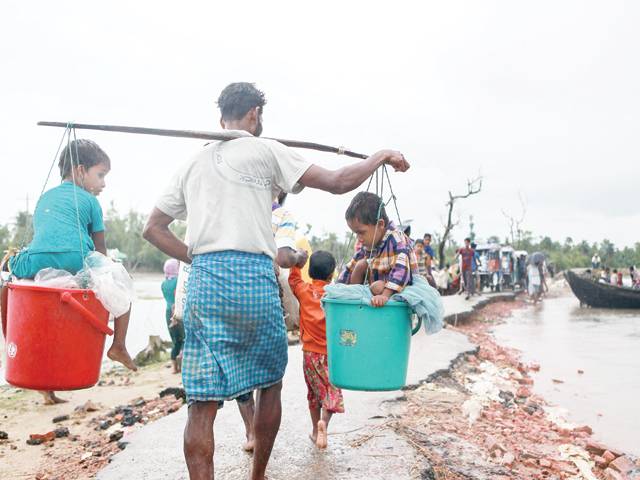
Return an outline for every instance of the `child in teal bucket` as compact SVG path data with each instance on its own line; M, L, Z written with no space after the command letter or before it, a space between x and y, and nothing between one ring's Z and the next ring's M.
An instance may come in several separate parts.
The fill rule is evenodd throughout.
M171 358L173 369L173 374L181 373L181 354L184 343L184 327L181 321L173 318L177 283L177 279L179 271L179 261L175 259L167 259L164 264L164 269L165 279L161 285L161 289L166 302L166 307L165 316L169 332L173 345L171 352Z
M94 141L83 139L71 141L60 154L59 165L62 183L44 193L37 202L33 217L34 238L28 246L9 259L8 266L12 275L21 279L33 279L40 270L47 268L53 268L67 271L74 274L83 269L85 257L94 250L106 255L105 237L102 210L97 197L105 187L105 176L109 173L111 166L109 157ZM114 340L106 355L111 359L121 363L131 370L138 370L126 348L125 343L129 320L130 310L114 320ZM51 392L44 392L46 404L62 402Z
M356 284L368 284L372 294L371 305L375 307L384 306L392 295L402 292L406 286L412 284L414 276L419 275L418 262L409 238L389 221L382 198L370 192L360 192L354 197L345 214L348 226L357 236L358 242L362 245L340 275L337 283Z

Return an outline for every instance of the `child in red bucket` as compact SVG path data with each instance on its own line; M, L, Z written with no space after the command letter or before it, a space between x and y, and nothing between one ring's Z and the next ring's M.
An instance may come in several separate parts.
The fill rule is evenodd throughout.
M45 192L38 201L33 216L34 237L30 244L8 260L8 269L14 277L21 279L33 279L40 270L47 268L53 268L67 271L74 274L83 269L85 257L94 250L106 255L106 249L102 209L96 197L105 189L105 176L109 173L111 166L109 157L94 141L83 139L71 141L63 150L59 160L59 167L62 180L61 184ZM130 311L114 319L114 341L107 354L110 359L117 361L133 371L137 369L126 348L125 342ZM43 392L46 404L57 403L63 401L52 392ZM6 309L4 292L2 310Z
M312 432L309 436L319 449L327 448L327 428L333 413L344 413L344 403L341 390L330 383L328 370L326 336L326 319L321 304L325 286L331 282L336 266L336 261L329 252L317 251L310 258L309 274L313 281L310 285L302 279L301 270L307 260L306 256L295 266L290 271L288 281L293 292L300 304L300 335L303 351L303 371L308 390L307 396L312 424Z
M389 221L382 199L371 192L360 192L354 197L345 214L348 226L356 235L362 246L356 253L340 275L338 282L349 284L369 284L372 295L371 304L375 307L384 306L392 295L403 291L406 286L412 284L414 275L419 275L417 259L409 238Z

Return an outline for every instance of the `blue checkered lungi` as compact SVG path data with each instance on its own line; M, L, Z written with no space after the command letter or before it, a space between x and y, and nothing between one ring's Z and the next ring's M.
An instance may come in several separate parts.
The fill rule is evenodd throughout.
M182 370L183 382L189 402L230 400L253 390L268 387L277 383L283 378L287 362L288 346L285 323L272 259L265 255L233 251L221 251L194 256L188 282L184 315L185 339Z

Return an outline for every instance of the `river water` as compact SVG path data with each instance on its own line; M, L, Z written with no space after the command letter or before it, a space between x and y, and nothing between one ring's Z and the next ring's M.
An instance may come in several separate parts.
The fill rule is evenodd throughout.
M593 428L595 438L615 448L640 456L640 416L638 412L640 397L640 311L580 308L578 300L572 295L546 300L537 306L515 311L512 317L494 330L497 342L522 350L524 361L534 361L542 365L539 373L532 372L535 382L534 391L544 397L548 402L568 410L568 421L579 425L588 424Z

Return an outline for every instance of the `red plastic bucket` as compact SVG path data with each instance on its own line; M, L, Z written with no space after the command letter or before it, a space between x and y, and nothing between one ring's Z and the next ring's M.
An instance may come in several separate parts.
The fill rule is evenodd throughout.
M114 333L108 326L108 313L90 290L50 288L34 285L9 283L8 287L5 376L8 383L19 387L37 390L73 390L91 387L98 382L106 335Z

